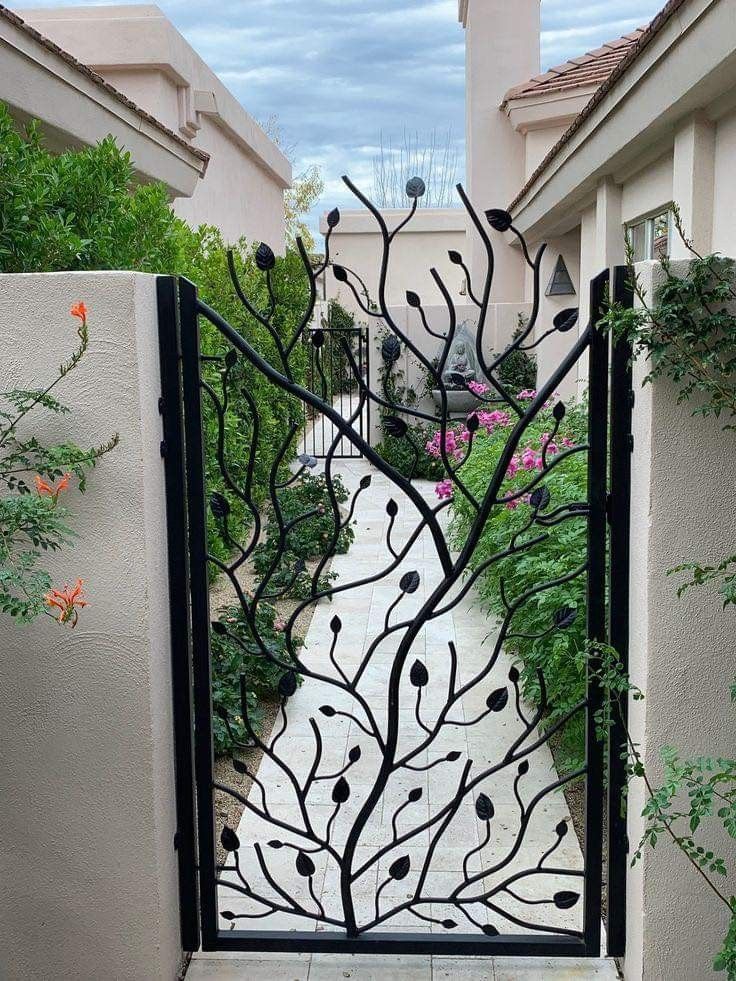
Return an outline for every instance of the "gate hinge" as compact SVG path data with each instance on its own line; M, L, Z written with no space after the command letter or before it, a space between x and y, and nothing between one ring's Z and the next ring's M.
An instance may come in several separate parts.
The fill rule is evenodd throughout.
M165 411L165 401L162 395L158 400L158 408L159 414L163 415Z
M181 835L179 831L176 831L174 835L173 842L174 850L178 852L181 842Z
M167 452L167 445L166 441L162 440L160 444L160 454L163 459L166 456Z

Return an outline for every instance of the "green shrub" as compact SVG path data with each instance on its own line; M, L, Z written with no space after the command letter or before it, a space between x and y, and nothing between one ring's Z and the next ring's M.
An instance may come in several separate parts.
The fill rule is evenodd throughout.
M287 533L284 551L269 581L268 589L269 595L287 588L287 595L298 597L308 596L311 589L311 578L304 570L295 578L295 573L306 561L323 557L331 547L334 530L334 517L326 479L324 475L303 474L297 481L277 494L284 525L313 511L317 513L295 524ZM257 575L267 575L280 550L280 533L273 509L270 508L265 540L255 549L253 564ZM336 544L329 554L345 554L354 539L354 530L349 524L340 531ZM339 505L345 504L350 496L340 476L334 474L331 481L332 490ZM322 579L322 586L327 586L333 575Z
M441 480L444 476L442 461L434 458L426 452L426 444L431 438L437 427L427 423L410 423L408 435L403 437L391 436L382 426L383 438L375 449L382 459L397 470L404 477L414 476L415 478L433 481ZM413 451L412 444L416 447L418 454Z
M512 396L516 396L520 392L526 390L534 390L537 386L537 362L535 357L522 350L518 349L508 355L499 367L498 372L498 378ZM525 326L521 316L519 326L513 335L512 342L517 340L523 332Z
M93 147L54 154L45 148L38 124L30 123L25 135L18 133L6 107L0 102L0 271L9 273L101 269L132 269L147 272L172 272L178 269L179 231L185 224L172 213L165 188L158 184L135 184L132 158L109 137Z
M585 580L584 574L566 584L541 591L519 609L512 620L507 650L518 659L524 695L534 703L539 697L538 670L543 671L548 695L550 724L566 714L585 697L586 657ZM500 618L505 614L501 583L510 604L527 590L571 573L586 562L587 524L584 517L567 520L549 529L537 527L521 536L520 543L546 532L545 540L526 551L495 563L480 577L479 592L487 611ZM530 515L530 505L522 500L516 507L496 506L487 524L470 564L473 570L497 552L508 548L515 534L522 530ZM462 470L462 480L477 499L483 496L511 431L499 425L489 436L482 429L476 438L470 458ZM549 510L587 499L587 454L582 452L569 457L551 471L542 483L550 492ZM523 489L533 476L520 457L528 447L539 456L544 436L553 430L554 421L550 411L545 409L529 428L515 461L520 468L503 486L506 494ZM584 713L580 713L564 727L563 752L570 765L581 762L584 752ZM474 513L464 496L456 492L453 501L451 535L456 546L464 543ZM568 411L557 443L566 438L577 444L585 443L587 424L583 406ZM537 639L533 638L551 629L560 610L576 610L575 620L565 629L554 629Z
M212 667L213 733L216 754L231 753L250 741L251 737L242 715L241 692L241 674L248 693L247 707L249 724L257 733L263 721L263 702L279 698L279 682L286 672L283 666L293 663L286 644L285 624L279 617L275 608L268 603L260 602L256 607L257 640L241 606L235 605L222 612L214 623L211 643ZM294 636L293 640L295 648L301 647L302 640ZM281 663L276 664L270 657Z

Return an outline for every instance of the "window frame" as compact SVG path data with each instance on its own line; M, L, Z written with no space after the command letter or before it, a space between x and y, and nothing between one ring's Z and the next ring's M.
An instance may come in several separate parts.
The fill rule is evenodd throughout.
M667 229L668 251L670 255L675 231L673 206L672 202L664 206L661 206L625 223L624 229L627 242L631 244L632 239L631 234L634 229L644 224L645 233L644 244L645 254L643 258L634 260L635 262L646 261L661 261L654 253L654 247L655 239L654 232L656 220L666 214L667 218Z

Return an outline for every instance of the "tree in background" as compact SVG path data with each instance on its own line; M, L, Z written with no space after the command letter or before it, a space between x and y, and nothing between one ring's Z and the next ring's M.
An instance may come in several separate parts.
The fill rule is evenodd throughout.
M452 207L455 203L455 186L458 180L459 152L451 130L442 135L434 128L425 139L418 132L410 133L405 128L401 141L395 145L390 138L385 143L383 132L379 136L380 150L373 160L373 188L372 197L379 208L404 208L406 204L406 184L415 175L421 176L426 185L426 193L419 202L421 207L430 208Z

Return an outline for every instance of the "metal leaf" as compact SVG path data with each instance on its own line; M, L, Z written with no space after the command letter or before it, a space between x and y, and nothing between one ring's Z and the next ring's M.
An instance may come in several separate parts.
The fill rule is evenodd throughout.
M451 250L447 253L451 262L456 265L463 265L463 259L462 254L455 250Z
M338 282L347 283L348 281L348 274L345 268L335 263L332 267L334 276Z
M446 757L446 761L451 762L455 762L461 758L462 754L460 751L455 750L448 753Z
M224 361L226 368L231 369L234 367L238 360L238 351L234 348L230 348L225 357Z
M530 494L530 505L536 510L541 511L546 509L549 505L551 498L550 492L546 486L539 486Z
M391 879L398 881L404 880L411 870L411 862L409 856L403 856L395 861L389 868L389 875Z
M382 421L383 427L386 433L391 436L397 438L401 438L406 435L408 428L407 423L402 419L396 416L386 416Z
M486 794L482 793L478 796L475 806L476 812L479 819L483 821L489 821L494 817L495 809L491 800Z
M553 409L553 416L556 421L561 422L564 418L566 414L566 406L561 402L557 402Z
M386 509L387 514L391 517L395 517L398 513L398 505L396 501L392 498L387 502Z
M333 788L332 797L333 802L337 804L342 804L346 803L350 796L350 785L344 777L340 777Z
M275 264L275 256L272 250L267 244L262 242L258 247L255 256L256 266L262 271L267 271L273 268Z
M519 776L525 776L529 771L530 765L528 760L525 760L520 763L517 771Z
M559 822L555 830L558 837L562 838L566 836L569 829L567 821L563 821Z
M417 308L421 307L421 299L417 293L410 290L406 292L406 299L407 303L410 307Z
M570 891L560 891L554 895L553 901L555 906L561 910L567 910L573 908L578 902L580 898L580 894Z
M491 227L498 232L505 232L511 227L512 221L511 215L506 211L502 209L491 209L486 212L486 217Z
M275 839L268 842L268 846L274 849L280 849L284 847L284 842Z
M324 345L325 341L325 335L323 329L317 329L312 331L310 336L312 345L317 349L319 349Z
M426 666L424 663L417 659L412 666L410 673L410 681L413 686L417 688L425 687L429 681L429 674Z
M359 761L362 755L362 751L360 746L356 745L350 749L348 756L350 763L355 763Z
M513 665L510 670L508 675L509 679L513 684L517 684L520 678L520 673L518 669Z
M400 587L401 591L408 594L412 594L416 592L420 585L421 581L419 573L416 571L409 571L403 575L400 581Z
M324 715L325 717L330 718L334 717L336 714L336 709L329 705L324 705L319 708L320 713Z
M426 186L424 181L419 177L415 176L408 181L406 187L406 194L411 200L422 198L426 192Z
M328 214L326 220L329 228L335 228L339 224L341 217L340 213L339 208L333 208Z
M494 926L490 924L482 925L482 930L485 935L492 937L499 936L499 932Z
M332 619L330 623L330 628L333 633L338 634L342 629L342 622L339 616L335 615Z
M408 795L408 801L412 803L418 802L422 798L423 794L423 789L420 787L411 790Z
M296 869L299 875L305 878L311 877L315 872L315 867L313 861L307 854L302 851L299 851L296 858Z
M489 696L486 702L488 708L493 712L500 712L506 707L509 697L508 689L505 687L496 690Z
M554 317L553 324L557 331L561 333L565 333L573 329L578 322L579 316L579 312L578 308L569 308L561 311Z
M360 482L359 486L361 490L366 490L371 486L372 480L372 476L369 474L363 477Z
M229 921L233 921L236 919L236 915L234 912L227 910L222 910L219 915L224 919Z
M451 919L446 919L441 922L442 928L449 930L457 928L457 923Z
M278 690L281 697L288 698L294 695L298 686L297 681L297 677L294 671L289 671L283 675L279 681Z
M571 607L563 607L554 614L554 624L559 629L565 629L571 626L575 621L577 617L577 610Z
M235 831L227 825L225 825L222 830L220 837L221 844L224 850L230 852L236 852L240 847L240 841Z
M213 514L216 518L224 520L230 513L230 505L226 498L221 493L215 492L210 495L210 508Z
M402 345L398 338L394 335L390 335L384 338L381 348L381 353L383 361L388 364L392 364L400 359L402 351Z
M479 428L480 423L477 414L473 413L468 417L466 424L466 428L469 433L475 433Z
M226 624L218 620L216 620L211 623L212 631L216 634L222 636L227 634L227 628Z

